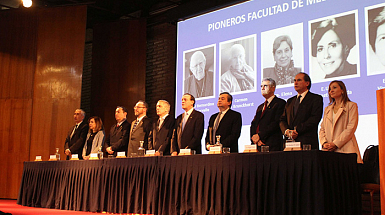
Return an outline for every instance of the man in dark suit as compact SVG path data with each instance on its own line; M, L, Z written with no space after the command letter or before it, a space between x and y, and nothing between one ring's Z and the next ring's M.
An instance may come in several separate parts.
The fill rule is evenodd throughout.
M74 154L78 154L78 158L82 160L82 152L86 139L89 127L87 122L84 121L85 116L85 112L81 109L77 109L74 113L74 120L76 124L76 125L71 128L69 132L65 141L65 146L64 148L66 156L66 159L69 160L71 155Z
M152 123L150 119L146 116L148 105L145 101L139 100L134 107L134 113L137 118L135 119L137 120L132 121L130 132L130 136L128 146L128 151L127 155L129 156L133 153L138 153L138 149L140 146L140 141L143 141L142 149L143 147L146 151L148 148L148 138L149 134L152 129Z
M157 150L156 151L156 155L157 155L161 154L158 152L163 152L163 155L170 155L170 144L174 127L175 121L175 119L169 115L170 109L170 104L165 100L159 100L157 103L156 107L156 111L159 118L157 122L153 123L153 129L151 133L150 132L149 143L149 149Z
M258 106L255 116L251 123L250 131L250 135L252 144L257 144L259 149L263 145L269 146L269 151L278 151L282 150L283 146L283 136L280 129L280 118L284 110L285 104L286 104L285 100L278 98L274 94L276 87L276 83L274 79L268 78L264 78L261 85L261 91L262 95L265 99L265 102Z
M129 138L130 124L126 119L127 114L127 110L126 108L122 106L118 106L116 109L115 114L115 118L117 122L117 124L115 124L111 127L110 132L105 142L106 151L109 155L113 155L116 156L118 151L119 152L126 151L128 143Z
M187 93L182 96L182 108L186 111L177 117L175 124L175 128L172 139L171 144L171 155L177 155L180 151L180 149L188 149L195 150L197 154L201 154L201 139L203 134L204 126L204 116L202 112L197 111L193 108L195 103L195 97Z
M285 108L280 120L280 127L283 134L288 137L290 132L292 132L292 138L296 141L301 143L301 145L306 144L310 144L313 149L319 149L318 134L318 125L322 117L323 107L323 98L319 95L310 92L311 85L311 81L309 76L305 73L299 73L295 76L294 83L294 87L298 94L296 96L289 98L285 106Z
M231 152L238 152L238 139L241 132L242 120L241 113L231 110L232 96L228 92L224 92L219 95L217 105L220 112L214 114L210 117L208 129L206 135L206 148L207 150L216 143L216 136L220 134L220 142L222 145L222 147L229 147Z

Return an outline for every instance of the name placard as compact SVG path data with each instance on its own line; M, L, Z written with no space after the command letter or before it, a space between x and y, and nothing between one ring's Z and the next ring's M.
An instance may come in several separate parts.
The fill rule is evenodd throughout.
M151 155L155 155L155 152L157 151L153 150L146 150L146 155L151 156Z
M187 154L191 154L191 149L181 149L180 152L180 154L185 154L186 155Z
M285 144L285 148L290 148L301 147L301 143L299 142L288 142Z
M126 157L125 154L125 152L117 152L117 157Z
M90 156L90 158L98 158L98 154L96 153L91 153Z
M222 152L222 148L221 150L222 147L220 146L214 146L210 147L210 152Z
M248 150L257 150L257 145L245 145L245 151Z
M50 155L50 160L56 160L56 155Z
M74 159L78 159L78 154L72 154L71 158Z
M35 162L36 161L42 161L42 156L36 156ZM56 157L55 156L55 158L56 158Z
M301 143L299 142L286 142L284 151L296 151L301 150Z

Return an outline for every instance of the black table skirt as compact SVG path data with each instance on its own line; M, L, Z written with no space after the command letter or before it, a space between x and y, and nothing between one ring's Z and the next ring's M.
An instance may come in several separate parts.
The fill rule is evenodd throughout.
M105 211L117 213L185 214L260 214L273 215L296 214L345 215L360 214L361 206L359 180L355 154L345 154L317 151L298 151L296 152L282 152L260 153L185 156L171 157L149 157L85 161L25 162L18 200L18 204L26 206L85 211Z

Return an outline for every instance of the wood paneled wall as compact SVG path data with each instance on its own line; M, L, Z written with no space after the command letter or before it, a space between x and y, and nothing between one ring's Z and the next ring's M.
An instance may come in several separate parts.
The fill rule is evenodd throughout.
M125 106L128 110L128 114L127 118L130 123L135 117L133 111L134 106L138 100L145 100L146 55L146 22L143 18L136 20L126 20L94 26L93 43L92 71L91 104L91 115L96 115L102 118L106 131L107 136L111 126L116 122L114 116L116 106L120 105Z
M80 106L80 98L86 19L86 6L37 9L0 11L0 73L0 162L2 166L0 173L0 198L17 198L24 161L34 160L36 155L42 155L44 160L48 159L50 154L54 154L55 148L60 148L63 157L64 140L69 129L73 124L73 111Z
M377 106L378 124L379 146L379 161L380 167L379 165L380 171L380 188L381 194L380 192L381 206L381 214L385 214L385 89L381 89L383 90L377 90Z
M48 159L50 154L55 154L55 148L60 148L61 156L64 156L64 141L69 129L74 125L73 114L76 108L80 108L81 88L86 22L86 6L79 7L65 7L46 9L38 13L37 59L34 80L34 89L33 102L30 159L33 159L37 155L42 155L44 160Z

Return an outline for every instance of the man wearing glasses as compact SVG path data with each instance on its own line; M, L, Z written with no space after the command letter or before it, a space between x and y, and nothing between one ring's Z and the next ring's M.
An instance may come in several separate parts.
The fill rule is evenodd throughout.
M144 141L143 145L142 147L147 150L148 148L148 138L149 134L152 129L152 124L151 119L149 119L146 115L148 107L147 103L145 101L139 100L134 107L134 113L137 118L131 123L130 136L128 145L128 149L127 156L131 156L132 153L138 153L138 149L140 145L140 141Z

